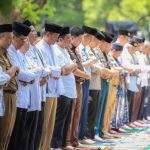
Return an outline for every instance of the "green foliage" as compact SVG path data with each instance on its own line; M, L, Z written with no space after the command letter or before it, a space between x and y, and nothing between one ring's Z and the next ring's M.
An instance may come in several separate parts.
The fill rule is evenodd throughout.
M109 13L112 9L114 6L119 4L119 0L92 0L94 1L88 0L84 0L83 4L84 8L83 8L85 12L85 23L98 28L103 29L105 25L106 20L107 22L107 18L109 14Z
M5 16L9 14L12 9L12 0L0 0L0 13L2 13L2 15L6 15Z
M20 10L21 17L24 18L28 18L31 22L36 23L40 22L42 17L44 16L44 18L43 19L47 17L51 17L53 14L55 10L54 6L52 4L51 0L48 0L45 5L41 8L41 6L34 0L14 0L14 4L13 2L15 8Z
M82 0L56 0L54 1L54 5L56 9L56 10L53 17L52 17L48 20L51 22L59 23L58 24L67 26L67 25L71 26L75 25L79 26L83 24L84 20L84 13L82 9Z
M73 26L80 26L84 24L96 27L100 29L104 29L106 21L109 20L132 20L136 22L141 18L143 18L139 22L140 26L143 27L147 27L148 17L143 17L150 13L150 4L149 0L143 0L139 1L135 0L0 0L0 13L6 18L12 17L9 15L9 17L5 17L10 13L11 15L13 11L15 15L18 14L19 18L18 20L22 18L27 18L31 21L39 26L39 27L43 25L45 21L57 23L61 25L68 26L66 25Z
M143 0L139 1L135 0L92 0L94 1L88 0L84 0L83 5L84 3L83 8L85 11L85 23L89 24L90 25L95 26L101 29L102 28L105 26L105 22L108 20L132 20L136 22L143 16L145 16L150 13L150 5L149 0ZM141 27L145 27L147 24L147 22L144 22L140 23ZM141 20L144 21L146 20Z

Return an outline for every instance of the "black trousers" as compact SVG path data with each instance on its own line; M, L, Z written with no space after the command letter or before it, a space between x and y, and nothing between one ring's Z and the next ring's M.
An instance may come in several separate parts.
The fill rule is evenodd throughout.
M37 128L35 137L34 146L34 150L38 150L40 143L42 132L44 117L44 112L45 102L42 102L41 105L41 111L39 112L37 124Z
M56 116L54 128L53 134L51 142L51 148L58 148L65 147L66 145L66 140L68 128L70 123L72 108L72 101L74 100L65 96L61 95L58 99L57 101L57 105Z
M100 97L100 90L90 90L89 93L89 97L88 112L88 121L87 126L86 137L92 139L94 139L95 133L94 129L96 121L97 115L99 111L98 109L99 109L100 100L99 95Z
M129 106L129 120L131 123L131 118L133 111L132 113L133 108L133 104L134 98L135 93L129 90L127 90L127 94Z
M10 140L8 147L8 150L23 150L24 144L24 138L26 133L25 128L27 116L27 109L17 108L17 113L15 122L12 134Z
M147 119L148 115L148 111L149 105L148 107L150 95L150 87L143 87L142 90L142 98L139 112L138 117L139 120Z
M30 111L32 112L27 112L27 116L25 130L26 134L24 140L24 148L21 150L34 150L34 144L35 138L37 127L38 119L39 111Z
M149 90L147 97L148 99L147 110L147 116L150 116L150 86L149 87L148 86Z

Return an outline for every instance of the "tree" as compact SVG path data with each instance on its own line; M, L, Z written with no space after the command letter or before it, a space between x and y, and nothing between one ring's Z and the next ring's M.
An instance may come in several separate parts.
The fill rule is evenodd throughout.
M50 22L57 23L61 25L70 26L75 26L73 25L79 26L84 24L98 28L101 30L104 29L106 21L109 20L131 20L139 23L140 27L147 28L148 24L146 23L149 21L142 19L148 19L147 17L145 18L143 17L149 15L150 13L150 5L149 0L144 0L140 1L134 0L92 0L94 1L88 0L0 0L0 21L1 23L4 19L6 22L14 20L22 20L25 18L27 18L32 22L36 24L40 27L42 26L45 21ZM139 22L137 21L141 18L142 18Z
M39 23L41 20L42 19L40 18L45 19L47 17L51 17L53 14L55 10L54 6L53 5L52 0L46 0L48 1L44 0L41 1L37 0L27 0L29 1L23 0L14 0L13 7L14 5L14 10L18 10L17 11L18 14L14 17L18 17L14 19L28 18L31 22L35 23ZM41 17L45 16L45 18L43 18Z
M84 0L83 3L83 8L85 12L85 23L91 25L91 26L95 26L101 29L103 29L105 26L105 22L108 20L131 20L137 22L143 16L150 14L150 5L149 0L144 0L140 1L134 0L107 0L109 1L104 0L102 1L96 0L90 1L92 0ZM141 22L140 25L140 27L144 27L145 28L147 24L147 22Z
M54 11L54 16L49 19L50 22L54 22L57 23L61 25L70 26L75 26L73 25L79 26L83 24L84 22L84 13L82 7L82 0L56 0L54 1L54 5L56 9L55 13Z
M55 7L53 5L53 1L51 0L17 0L1 0L0 3L1 4L0 7L1 8L0 10L1 16L4 16L6 23L7 17L9 21L18 20L20 21L21 20L25 18L28 18L31 22L35 23L39 23L41 21L41 17L42 18L44 22L45 17L46 19L53 16L55 9Z
M107 22L107 18L109 14L109 13L113 7L117 5L119 6L120 0L108 0L110 1L102 0L92 0L94 1L88 0L84 0L83 3L83 7L85 14L85 24L90 25L96 27L100 29L104 29L105 25L106 20Z
M12 9L12 0L0 0L0 23L9 22L9 21L11 17L10 18L10 13Z

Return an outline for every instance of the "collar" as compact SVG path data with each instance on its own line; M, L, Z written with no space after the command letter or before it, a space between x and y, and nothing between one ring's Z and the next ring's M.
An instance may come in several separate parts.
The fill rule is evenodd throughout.
M17 50L12 43L11 44L7 50L8 52L11 51L15 53L17 53Z
M1 47L0 48L0 54L4 55L2 54L7 53L7 50Z
M43 39L42 38L41 42L44 46L49 48L51 46Z

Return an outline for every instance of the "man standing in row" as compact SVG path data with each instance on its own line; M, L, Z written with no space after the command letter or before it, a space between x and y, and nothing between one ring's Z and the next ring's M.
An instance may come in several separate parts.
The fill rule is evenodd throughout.
M70 57L66 49L70 44L70 32L69 27L63 27L61 30L60 35L59 33L58 41L55 45L54 48L56 52L57 60L58 58L59 65L62 69L61 70L61 78L63 83L64 89L64 94L63 94L58 97L57 104L56 118L55 123L53 135L51 143L51 147L58 150L60 148L66 147L66 141L68 128L71 120L71 116L73 99L75 99L77 96L76 88L75 79L73 72L76 71L77 67L77 66L76 62L73 62Z
M83 67L82 65L82 61L80 56L78 52L78 47L81 42L81 37L83 33L82 29L78 27L73 27L70 32L71 36L71 43L69 48L68 46L68 51L73 62L76 62L78 67L76 71L74 72L76 84L77 92L77 98L73 100L72 113L70 125L68 129L67 140L67 147L65 148L72 149L74 148L72 147L81 147L83 146L79 143L78 136L79 125L81 109L82 101L82 85L85 79L90 79L90 73L85 72Z
M0 149L2 150L6 150L8 146L11 134L14 126L16 115L16 92L18 88L17 83L15 77L19 71L19 69L17 66L13 65L12 64L11 60L8 54L7 49L11 43L12 37L11 33L12 31L12 26L9 24L3 24L5 25L0 25L0 65L5 72L11 77L10 81L7 86L3 88L4 94L5 113L5 117L4 115L1 119L0 117L0 130L1 128L0 137Z
M44 122L43 124L42 135L39 149L41 150L45 150L50 148L50 145L54 127L56 113L57 103L57 97L62 94L63 94L63 90L61 78L60 79L61 73L61 68L59 67L55 52L52 46L57 41L59 34L61 30L61 27L57 25L53 24L45 24L45 30L43 35L43 39L36 45L40 51L46 63L49 67L50 70L52 71L49 79L47 84L46 91L46 100L44 112Z

